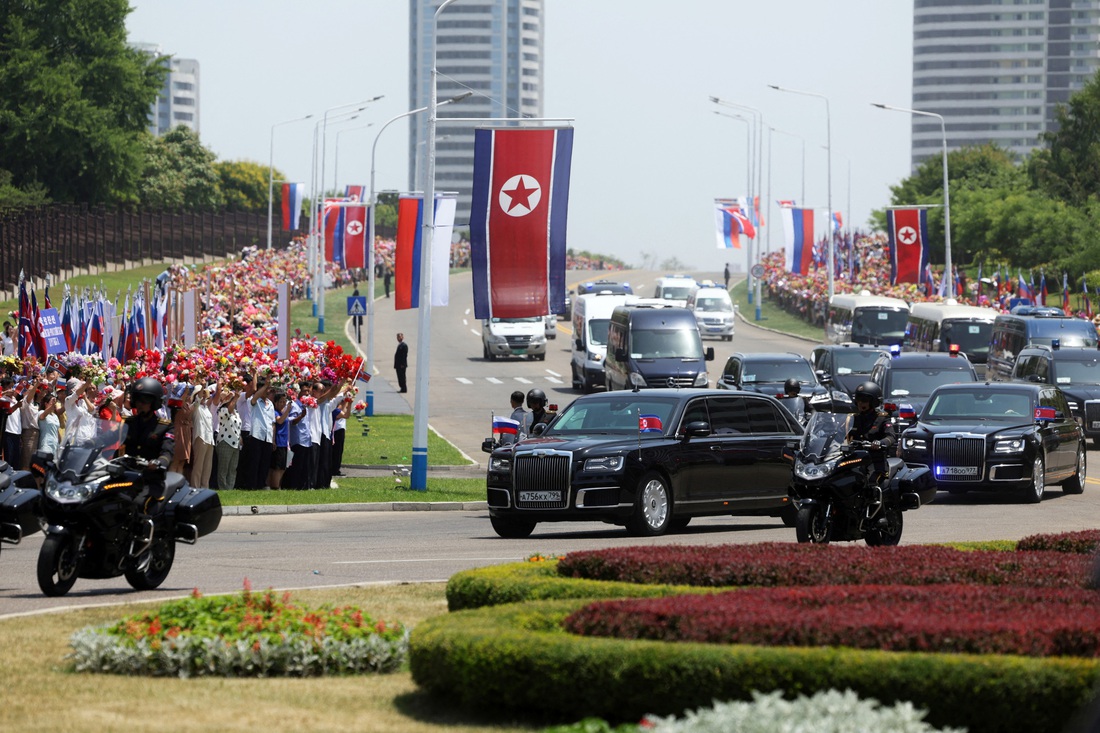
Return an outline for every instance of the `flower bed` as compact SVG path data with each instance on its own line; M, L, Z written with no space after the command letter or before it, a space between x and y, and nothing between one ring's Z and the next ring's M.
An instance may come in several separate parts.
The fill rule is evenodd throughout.
M933 588L909 586L819 586L812 588L762 588L707 595L594 602L564 620L564 629L580 635L649 640L781 646L848 646L861 649L1015 655L1100 657L1100 612L1095 591L1079 589L1013 588L1011 594L1000 588L986 586L944 585ZM1043 623L1035 623L1035 608L1043 608Z
M962 551L940 546L869 547L780 543L762 543L742 545L704 546L662 546L630 547L570 553L558 563L558 573L564 577L646 584L677 584L710 587L749 586L792 586L872 584L920 585L958 583L1076 588L1086 586L1091 559L1085 555L1049 552Z
M272 589L260 594L252 593L246 581L244 592L234 597L204 597L196 590L189 599L167 603L155 610L122 619L111 626L79 630L70 641L76 671L163 676L310 676L372 672L390 672L399 668L406 658L409 632L403 625L376 621L354 607L308 609L292 604L288 593L277 599Z

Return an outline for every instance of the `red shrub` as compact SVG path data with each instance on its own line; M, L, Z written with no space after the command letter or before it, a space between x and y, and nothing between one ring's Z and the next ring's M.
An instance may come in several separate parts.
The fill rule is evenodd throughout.
M1039 534L1026 537L1017 543L1017 551L1051 551L1067 553L1094 554L1100 546L1100 530L1086 530L1057 534Z
M786 586L876 584L924 585L956 583L1077 588L1086 586L1091 559L1085 555L1045 552L961 551L946 547L921 545L871 548L860 545L841 546L786 543L762 543L713 546L663 546L618 548L570 553L559 561L558 572L561 576L651 584L680 584L710 587L739 586Z
M823 586L812 588L753 588L719 594L598 602L577 611L564 620L565 629L576 634L632 639L788 646L844 646L881 650L1043 656L1100 656L1100 608L1095 591L1077 589L999 588L950 584L932 588L895 585ZM1038 620L1036 609L1043 609Z

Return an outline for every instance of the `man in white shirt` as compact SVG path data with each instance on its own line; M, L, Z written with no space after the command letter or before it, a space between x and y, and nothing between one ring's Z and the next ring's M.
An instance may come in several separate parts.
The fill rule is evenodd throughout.
M21 397L14 388L14 380L10 377L4 377L0 382L0 418L3 422L2 458L10 464L13 469L19 469L21 465L22 418L20 413Z

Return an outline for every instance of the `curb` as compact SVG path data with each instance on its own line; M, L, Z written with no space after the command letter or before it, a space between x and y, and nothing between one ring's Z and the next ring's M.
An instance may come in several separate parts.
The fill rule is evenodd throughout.
M802 336L784 331L760 325L755 320L750 320L742 314L740 308L737 308L736 313L737 317L745 324L765 331L781 335L811 343L821 343L820 340Z
M487 502L381 502L374 503L323 504L319 505L264 505L242 506L223 506L223 516L253 516L326 513L333 512L373 512L396 511L472 511L487 510Z

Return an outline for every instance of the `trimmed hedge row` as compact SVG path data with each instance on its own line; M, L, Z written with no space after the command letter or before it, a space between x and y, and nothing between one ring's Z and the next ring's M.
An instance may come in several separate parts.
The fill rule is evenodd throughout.
M782 690L791 695L846 688L888 704L904 700L929 710L928 721L934 725L967 726L972 733L987 731L1002 733L1060 730L1082 704L1087 703L1100 677L1100 661L1081 659L862 651L843 648L803 648L677 643L575 637L560 630L565 617L587 604L586 600L527 602L452 613L424 621L411 633L410 666L415 682L438 698L471 710L498 710L505 714L562 723L593 715L614 721L638 721L644 714L675 715L722 700L750 700L752 690Z
M1026 537L1019 541L1016 548L1019 551L1051 551L1067 553L1094 554L1100 547L1100 530L1085 530L1074 532L1070 532L1053 535L1049 534L1039 534Z

